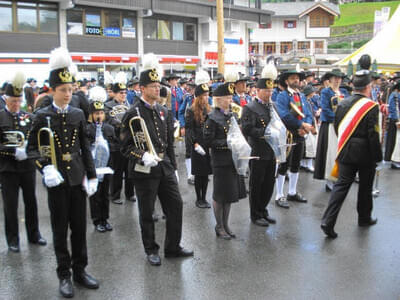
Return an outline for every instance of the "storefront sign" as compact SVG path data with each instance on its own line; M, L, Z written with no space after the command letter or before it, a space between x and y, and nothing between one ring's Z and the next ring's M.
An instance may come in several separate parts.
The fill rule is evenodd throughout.
M89 35L102 35L102 28L100 27L90 26L86 26L86 34Z
M106 27L108 28L103 28L103 35L109 37L120 37L121 35L120 28L112 27Z

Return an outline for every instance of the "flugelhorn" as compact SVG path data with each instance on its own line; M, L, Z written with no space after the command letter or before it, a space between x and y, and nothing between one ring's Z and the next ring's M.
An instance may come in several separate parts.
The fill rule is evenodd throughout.
M121 122L123 117L127 110L129 110L129 107L125 105L117 105L112 108L112 109L109 113L109 115L113 118L114 118L120 122Z
M43 127L38 131L37 136L38 146L39 152L42 157L45 157L50 158L52 166L53 164L56 169L57 169L56 149L55 148L54 134L52 130L51 131L50 120L50 115L45 118L47 119L48 127ZM48 144L43 144L42 139L45 134L47 134Z
M25 141L25 137L23 133L20 131L4 131L3 134L2 138L3 140L3 146L10 147L21 147L23 146Z
M138 148L142 150L147 151L152 155L154 156L157 161L161 161L162 159L160 158L155 150L144 119L140 116L139 108L135 108L137 109L137 116L133 117L129 120L129 126L134 143L136 148ZM135 126L134 122L140 123Z

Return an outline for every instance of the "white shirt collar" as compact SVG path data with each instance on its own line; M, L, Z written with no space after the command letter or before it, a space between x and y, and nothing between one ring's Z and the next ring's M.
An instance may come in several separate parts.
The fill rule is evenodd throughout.
M288 86L288 88L287 88L289 93L293 95L293 94L298 93L300 92L296 91Z
M69 107L68 103L64 109L63 109L56 105L54 101L53 100L53 104L52 102L53 106L58 110L56 111L67 111Z

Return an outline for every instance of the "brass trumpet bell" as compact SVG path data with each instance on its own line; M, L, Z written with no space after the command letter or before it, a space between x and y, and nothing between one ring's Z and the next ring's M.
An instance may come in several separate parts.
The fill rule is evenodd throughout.
M3 142L2 141L3 146L10 147L21 147L23 146L25 142L25 138L24 134L20 131L4 131L3 134L2 138Z

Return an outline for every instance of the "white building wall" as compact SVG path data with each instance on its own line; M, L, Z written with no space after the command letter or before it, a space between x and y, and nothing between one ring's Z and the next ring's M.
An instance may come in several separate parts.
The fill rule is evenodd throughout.
M250 42L257 42L290 41L295 40L300 41L307 40L305 35L306 31L306 24L304 18L300 19L294 18L272 18L271 29L262 29L258 28L254 29L250 36ZM290 21L295 19L296 23L296 28L284 28L284 21Z

